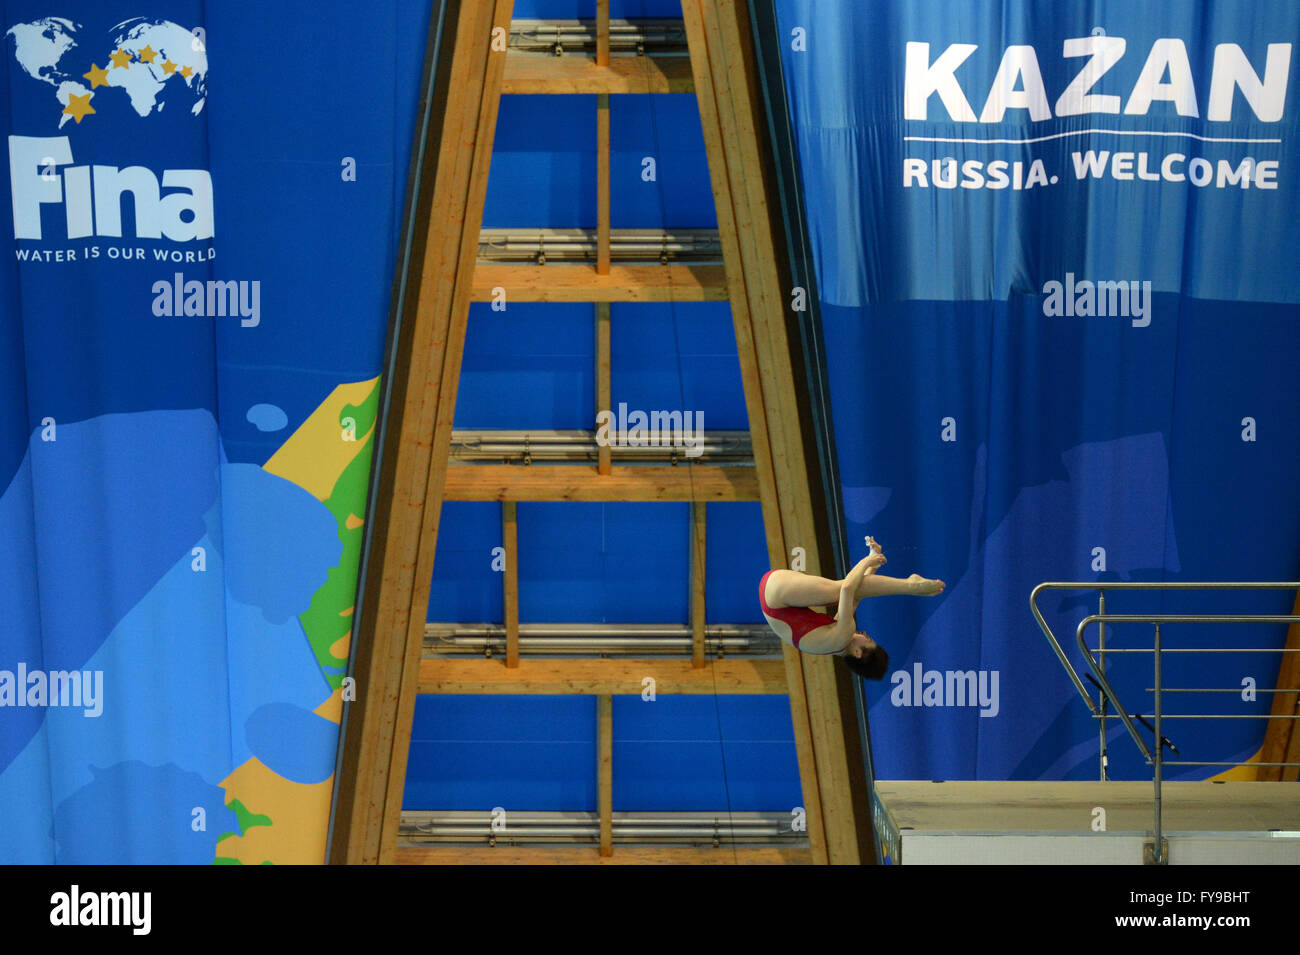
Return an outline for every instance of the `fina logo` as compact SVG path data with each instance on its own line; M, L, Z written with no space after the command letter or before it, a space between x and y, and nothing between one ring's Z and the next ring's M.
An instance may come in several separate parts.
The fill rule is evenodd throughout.
M80 25L59 16L13 25L4 35L13 41L12 53L20 69L32 80L52 86L58 128L94 120L96 96L121 97L141 119L171 108L187 108L196 117L205 107L208 65L201 29L192 31L168 20L135 18L114 26L99 55L80 53ZM144 166L75 165L70 137L9 136L9 155L15 239L42 240L41 205L64 204L68 239L122 236L121 204L124 193L132 196L138 238L167 239L180 243L214 237L212 180L207 169L165 170L161 178Z

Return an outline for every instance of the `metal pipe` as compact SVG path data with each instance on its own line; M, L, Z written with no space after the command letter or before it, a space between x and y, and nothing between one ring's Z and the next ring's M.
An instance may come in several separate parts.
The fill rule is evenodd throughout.
M1085 643L1085 632L1088 625L1099 618L1096 614L1082 620L1076 629L1076 638L1080 651L1106 697L1110 699L1123 723L1145 759L1150 760L1151 755L1144 741L1138 733L1125 707L1120 703L1116 694ZM1085 691L1084 696L1092 712L1096 715L1096 709ZM1064 655L1057 644L1058 652L1064 662Z
M599 839L600 820L590 813L556 812L523 812L507 813L408 811L402 813L400 829L402 837L419 842L472 842L486 840L513 842L593 842ZM617 813L612 820L613 837L622 843L681 841L712 843L733 842L799 843L806 840L806 835L792 830L790 816L779 813L757 813L717 814L684 812L680 813Z
M1300 648L1295 649L1279 648L1166 648L1164 652L1173 653L1289 653L1300 652ZM1149 653L1154 652L1149 648L1110 648L1106 653ZM1254 622L1285 622L1287 621L1260 620ZM1291 622L1300 622L1300 617L1291 618ZM1176 621L1180 622L1211 622L1209 621ZM1284 692L1297 692L1295 689ZM1156 622L1148 620L1142 622Z
M1300 715L1243 714L1165 714L1164 719L1300 719ZM1135 714L1147 718L1153 718L1154 714ZM1297 692L1293 690L1287 692Z
M681 625L555 624L520 624L519 645L521 651L534 655L633 655L638 654L689 655L693 648L693 636L689 627ZM440 655L478 655L505 650L506 642L505 627L500 624L472 624L430 623L425 628L425 651ZM779 641L765 625L712 625L706 628L705 651L711 655L772 656L781 653Z
M1063 585L1051 583L1040 583L1030 592L1030 606L1034 617L1080 696L1093 714L1098 711L1075 669L1068 659L1063 649L1042 614L1037 604L1038 594L1046 589L1058 588ZM1092 585L1083 585L1078 589L1092 589ZM1104 686L1104 672L1101 677Z
M480 262L537 262L544 265L549 261L597 261L599 247L599 230L577 228L569 229L484 228L480 232L477 256ZM610 259L665 263L671 261L685 261L697 264L719 264L723 261L719 231L710 229L675 229L670 231L639 229L610 229Z
M559 636L564 635L598 637L627 634L638 637L668 637L691 636L690 625L674 624L562 623L520 623L520 636ZM495 623L463 623L437 622L425 624L426 637L432 636L439 637L459 635L476 636L500 636L505 634L504 625ZM708 624L705 635L712 637L760 637L770 632L764 624Z
M597 25L595 19L514 19L510 24L509 50L513 53L540 53L559 55L580 51L594 55L598 44ZM688 47L682 19L666 18L638 18L634 20L614 19L609 20L609 43L611 53L642 55L688 55Z
M721 811L664 811L654 812L622 811L614 813L614 822L641 825L677 826L687 824L706 825L761 826L788 823L791 817L786 812ZM507 811L436 810L404 810L401 814L402 825L433 824L446 824L459 825L489 821ZM508 811L508 818L516 825L576 825L599 822L597 813L582 811L520 811Z
M423 834L452 835L503 834L511 836L526 835L587 835L599 833L599 822L545 825L498 825L494 828L490 820L479 823L435 823L415 826L412 830ZM788 825L783 829L775 824L742 826L702 824L693 826L678 824L648 825L624 822L616 823L614 828L622 834L655 835L691 835L703 833L724 832L772 834L790 831Z
M651 415L650 424L657 430L651 433L654 443L625 431L611 430L603 440L598 440L596 431L453 431L450 447L450 459L457 462L496 461L528 465L537 462L591 462L599 460L601 448L608 447L612 459L621 462L653 462L709 459L711 465L753 466L753 453L750 433L742 431L705 431L698 429L688 435L682 414L661 410L659 421Z
M1098 712L1099 720L1099 749L1100 781L1107 782L1107 764L1108 760L1107 751L1107 699L1104 694L1100 694ZM1105 626L1104 622L1099 625L1099 661L1103 674L1106 670L1105 645ZM1106 592L1103 587L1099 592L1099 614L1105 615Z
M1163 751L1161 727L1162 711L1161 625L1156 622L1154 634L1154 749L1154 814L1155 836L1153 851L1153 858L1158 865L1167 863L1162 852L1162 767Z
M1242 694L1242 688L1172 688L1164 687L1163 693L1221 693ZM1256 693L1285 693L1294 694L1299 692L1295 689L1263 689L1255 688L1250 691ZM1146 692L1153 692L1153 688L1146 688ZM1172 652L1167 648L1165 652Z
M1108 615L1092 615L1089 619L1096 622L1125 623L1195 624L1214 623L1269 624L1300 622L1300 615L1275 615L1205 614L1189 615L1167 614L1110 614ZM1120 650L1111 650L1107 652L1125 652Z
M1165 761L1164 765L1169 766L1274 766L1280 767L1293 766L1300 766L1300 762L1261 762L1250 760L1243 761Z

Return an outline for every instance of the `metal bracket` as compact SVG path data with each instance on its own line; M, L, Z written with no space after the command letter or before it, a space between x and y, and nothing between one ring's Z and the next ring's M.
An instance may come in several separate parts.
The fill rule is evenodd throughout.
M1143 850L1143 861L1144 865L1169 865L1169 852L1167 839L1162 837L1160 841L1160 859L1155 858L1155 845L1154 840L1144 843Z

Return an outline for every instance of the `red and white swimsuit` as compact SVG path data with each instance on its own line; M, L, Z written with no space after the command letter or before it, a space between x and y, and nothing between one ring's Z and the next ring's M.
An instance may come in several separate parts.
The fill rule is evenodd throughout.
M809 642L818 646L806 645L801 648L800 643L809 632L836 623L835 619L825 614L803 607L770 608L765 599L765 587L773 571L769 571L761 579L759 589L760 604L764 615L771 628L781 640L805 652L817 654L833 654L843 652L844 646L831 646L818 639Z

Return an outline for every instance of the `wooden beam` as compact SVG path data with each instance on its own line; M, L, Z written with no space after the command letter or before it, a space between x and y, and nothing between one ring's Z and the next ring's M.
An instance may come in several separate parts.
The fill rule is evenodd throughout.
M776 694L786 693L784 662L779 659L756 659L734 658L711 661L699 669L688 659L553 659L524 657L517 668L509 668L499 659L426 656L420 664L419 692L473 695L515 694L524 695L641 695L646 677L652 678L657 695Z
M811 853L806 848L718 847L620 847L617 853L604 857L596 848L551 846L501 846L493 847L402 844L396 854L396 864L407 865L587 865L740 865L753 864L776 865L807 865L812 863Z
M503 543L505 564L503 578L503 600L507 655L507 667L518 668L519 662L518 546L517 539L517 504L513 501L503 501L502 505L503 523Z
M599 93L597 100L597 274L608 275L610 268L610 104L609 93ZM607 69L610 64L609 0L596 0L596 21L597 43L596 66Z
M767 200L775 191L770 155L761 141L764 119L747 8L730 0L682 0L723 250L772 568L786 566L793 546L805 548L808 572L817 573L822 536L811 502L816 467L810 467L812 448L806 446L794 369L799 350L792 346L787 259L777 251L784 232ZM870 820L864 798L855 798L846 724L855 718L842 707L843 678L832 659L786 649L787 674L811 851L816 862L858 864Z
M504 289L510 302L625 302L722 301L727 299L727 285L724 267L708 265L662 265L640 266L611 265L608 274L599 274L595 267L575 264L554 264L545 266L527 265L479 265L474 273L473 302L492 302L495 288Z
M675 466L624 466L612 468L610 475L601 475L593 468L583 465L494 465L461 464L448 467L445 482L445 501L553 501L611 502L626 501L742 501L759 499L759 490L753 467L686 464Z
M413 223L415 275L410 278L400 337L392 346L399 358L392 382L384 458L380 465L370 564L358 623L357 700L349 706L330 855L332 861L358 863L391 862L395 848L446 461L459 376L473 267L476 256L505 52L491 48L494 27L508 32L513 0L473 3L450 0L437 59L431 146L418 173L419 201Z
M726 142L714 76L716 70L724 87L728 82L724 67L710 59L721 56L710 49L718 43L706 36L706 0L683 0L683 11L715 203L743 381L755 463L761 494L763 516L771 568L787 566L787 543L808 547L783 526L767 419L767 404L755 352L754 337L737 233L750 223L740 222L732 182L733 174L727 160ZM785 647L784 657L810 850L815 864L828 862L819 783L803 674L797 651Z
M609 0L596 0L596 21L597 43L596 63L600 66L608 66L610 62L610 27Z
M610 311L610 303L596 303L596 415L612 410L612 373ZM597 472L602 475L610 475L612 468L612 454L609 444L599 445Z
M597 96L597 260L596 273L606 277L610 271L610 231L611 227L610 212L610 107L609 94L602 93ZM609 38L606 33L606 47Z
M692 93L694 86L689 59L684 56L613 56L608 66L599 66L592 57L569 55L561 57L511 54L507 57L502 93L524 95Z
M391 860L395 846L431 573L431 563L460 364L468 303L505 54L489 49L493 26L509 27L512 0L478 3L449 0L443 31L431 31L425 76L432 80L427 152L413 173L412 262L397 338L388 346L395 355L383 454L378 462L376 508L367 517L372 527L371 553L357 624L357 651L351 666L358 697L348 707L330 847L332 863L372 863Z
M597 732L598 754L597 779L598 797L598 809L600 824L600 855L607 857L613 853L612 832L613 815L612 804L612 697L606 693L598 697L598 721Z
M694 666L702 668L705 664L705 627L706 609L705 605L706 583L706 503L695 500L691 505L692 521L691 568L692 584L691 614L692 618L692 661Z
M1296 719L1279 718L1268 721L1260 756L1260 762L1285 762L1300 761L1300 733L1295 730ZM1300 690L1300 652L1282 653L1276 690ZM1287 717L1300 715L1300 693L1279 692L1272 694L1271 715L1275 717ZM1296 767L1260 766L1256 768L1256 779L1264 781L1294 781L1297 777ZM1284 648L1300 651L1300 624L1290 624ZM1291 615L1300 615L1300 593L1297 593Z
M383 820L379 861L390 864L395 850L416 696L418 675L440 517L443 485L448 458L472 286L506 54L495 46L493 34L508 35L514 0L496 0L462 7L460 13L466 29L462 37L458 30L457 52L463 49L479 82L471 82L471 89L481 91L466 114L460 138L440 141L440 149L457 149L456 178L433 209L427 228L445 236L443 257L424 263L423 281L441 286L429 303L447 318L448 333L440 343L442 369L422 385L425 396L437 396L431 428L412 441L432 439L419 510L406 516L402 529L417 542L415 565L396 569L404 577L399 591L410 600L405 619L405 642Z

